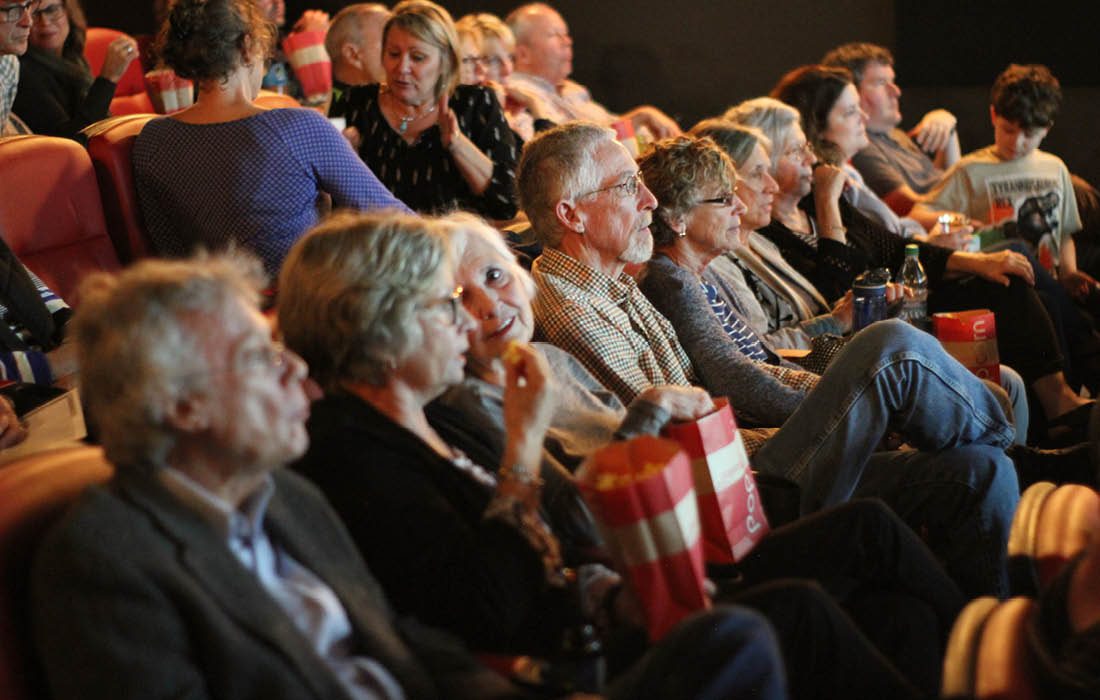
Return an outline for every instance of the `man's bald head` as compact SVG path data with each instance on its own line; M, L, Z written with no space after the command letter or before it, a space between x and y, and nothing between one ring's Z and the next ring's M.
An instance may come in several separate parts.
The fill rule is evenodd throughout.
M515 70L538 76L555 85L564 81L572 71L572 42L567 25L559 13L552 7L543 3L531 3L518 8L508 15L506 21L515 36Z
M353 85L384 82L385 75L381 62L382 38L383 28L391 13L385 5L374 3L357 3L345 7L333 17L326 35L325 46L332 62L333 76L338 81Z

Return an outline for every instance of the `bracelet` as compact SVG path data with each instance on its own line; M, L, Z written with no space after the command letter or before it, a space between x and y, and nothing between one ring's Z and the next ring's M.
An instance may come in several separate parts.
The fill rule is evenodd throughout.
M523 468L517 468L518 465L514 465L500 469L500 477L514 482L518 485L530 488L537 489L541 488L544 484L544 480L537 475L533 475Z

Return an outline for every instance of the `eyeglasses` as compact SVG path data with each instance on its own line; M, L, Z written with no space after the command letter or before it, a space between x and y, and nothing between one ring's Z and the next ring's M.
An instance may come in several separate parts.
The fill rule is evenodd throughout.
M36 10L31 13L33 22L44 22L48 24L53 24L59 21L64 14L64 6L60 3L56 3Z
M12 23L17 22L21 19L25 12L29 12L33 15L41 0L28 0L26 2L0 7L0 22L5 23Z
M736 196L732 193L728 193L718 197L698 200L695 205L708 204L724 207L728 207L733 205Z
M485 65L489 64L485 56L466 56L461 59L462 65L466 67L472 67L480 64Z
M645 185L640 169L622 182L606 187L581 194L576 198L580 198L615 190L621 197L631 197L636 196L640 187Z
M244 351L238 359L234 369L238 371L256 368L268 368L280 370L288 364L289 358L297 356L280 342L273 341L261 346Z
M784 151L783 156L792 160L800 160L807 157L813 156L813 148L809 142L804 142L800 145L791 147Z
M459 311L462 307L462 300L464 289L461 285L458 285L449 296L425 304L423 308L433 308L438 306L449 305L450 313L450 321L451 325L457 325L459 320Z
M485 56L481 57L488 68L499 69L503 66L506 60L514 60L510 55L506 58L496 55L489 56Z

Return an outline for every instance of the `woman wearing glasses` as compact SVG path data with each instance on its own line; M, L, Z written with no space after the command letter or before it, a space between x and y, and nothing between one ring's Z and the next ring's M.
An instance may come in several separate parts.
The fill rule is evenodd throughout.
M28 50L20 59L20 79L13 110L34 133L80 139L79 132L85 126L106 117L118 82L138 53L137 41L128 36L117 37L108 47L99 76L94 78L84 57L87 23L78 0L41 0L31 12L32 20Z

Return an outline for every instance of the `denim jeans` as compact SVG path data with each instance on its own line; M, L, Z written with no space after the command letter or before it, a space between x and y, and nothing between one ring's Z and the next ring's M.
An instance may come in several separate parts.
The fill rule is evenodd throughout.
M968 595L999 592L1008 589L1003 565L1008 526L1019 495L1012 461L1002 451L1014 440L1014 430L994 396L979 379L943 351L937 339L899 320L877 322L854 336L835 359L818 384L776 434L753 456L756 468L790 479L800 486L803 514L846 501L854 495L882 497L912 526L919 528L941 523L965 524L967 528L942 539L949 551L936 551L945 558L945 566ZM882 439L890 431L899 432L916 451L875 454ZM930 498L914 491L952 492L952 497Z

